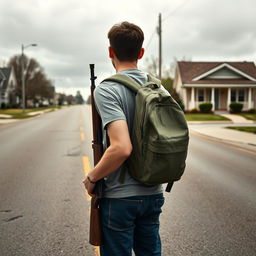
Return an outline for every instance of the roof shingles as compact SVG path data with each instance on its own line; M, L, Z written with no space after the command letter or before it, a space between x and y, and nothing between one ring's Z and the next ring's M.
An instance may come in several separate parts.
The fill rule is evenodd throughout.
M194 78L199 76L225 63L252 77L256 79L256 67L254 63L252 62L193 62L181 61L179 62L178 63L178 67L180 72L181 78L183 84L256 84L256 81L249 80L245 78L246 79L206 79L195 81L193 81Z
M4 80L3 83L2 87L1 89L5 90L7 87L11 73L11 68L0 68L0 70L2 74L0 77L0 79L1 83L3 79Z

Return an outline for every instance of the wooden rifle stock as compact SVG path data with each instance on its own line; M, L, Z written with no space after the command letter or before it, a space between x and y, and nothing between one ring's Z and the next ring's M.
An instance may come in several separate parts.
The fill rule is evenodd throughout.
M101 158L103 154L102 133L102 126L101 119L96 109L94 98L95 81L97 77L94 74L94 64L90 64L91 84L91 102L92 112L93 134L93 139L92 144L94 159L94 167L98 163ZM102 244L102 233L100 217L100 211L99 207L100 199L103 194L103 187L105 181L101 180L97 182L94 190L94 194L96 194L96 197L91 198L91 202L90 223L90 227L89 242L93 245L98 246Z

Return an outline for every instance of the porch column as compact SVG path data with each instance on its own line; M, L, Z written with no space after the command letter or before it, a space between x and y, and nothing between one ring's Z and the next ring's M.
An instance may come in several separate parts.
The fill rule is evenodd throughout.
M212 106L212 111L215 111L215 100L214 102L215 94L215 88L212 88L211 91L211 101L213 108Z
M188 111L189 106L188 105L187 94L187 90L185 89L181 90L183 91L183 96L182 94L183 98L183 103L186 111L187 109Z
M191 108L194 109L195 107L195 96L194 87L192 87L191 91L192 89L191 94Z
M251 109L252 107L252 88L249 88L248 95L248 109Z
M228 88L227 102L227 109L229 112L229 107L231 100L231 88Z
M2 89L1 91L2 85L2 81L0 84L0 108L1 110L2 102Z

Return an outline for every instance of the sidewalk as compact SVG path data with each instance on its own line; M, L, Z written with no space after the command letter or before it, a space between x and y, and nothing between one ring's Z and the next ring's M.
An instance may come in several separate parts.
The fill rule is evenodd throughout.
M13 119L11 119L12 115L0 114L0 125L4 124L8 124L23 120L30 119L30 118ZM32 117L41 115L45 113L51 112L53 110L49 109L45 109L47 110L33 111L35 112L29 112L28 115Z
M207 136L219 139L219 140L223 140L236 143L245 144L255 146L255 151L256 149L256 135L248 132L245 132L233 130L222 127L205 126L199 127L191 127L192 126L189 127L192 132L194 132Z
M220 115L229 119L235 124L252 124L255 122L251 120L249 120L247 119L242 116L233 114L226 113L222 114L220 112L219 116Z
M226 112L224 113L217 113L220 115L230 119L230 121L208 122L188 122L190 132L201 135L230 144L234 145L238 147L247 149L251 151L256 152L256 134L234 130L229 129L224 127L231 126L256 126L256 124L254 121L245 119L243 116L232 114Z
M13 123L24 119L0 119L0 126L2 124L6 124Z

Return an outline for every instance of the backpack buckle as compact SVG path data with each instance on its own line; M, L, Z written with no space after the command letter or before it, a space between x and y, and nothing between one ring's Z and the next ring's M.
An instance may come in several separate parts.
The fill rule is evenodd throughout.
M156 89L160 88L159 85L158 85L154 83L151 83L145 86L151 89Z

